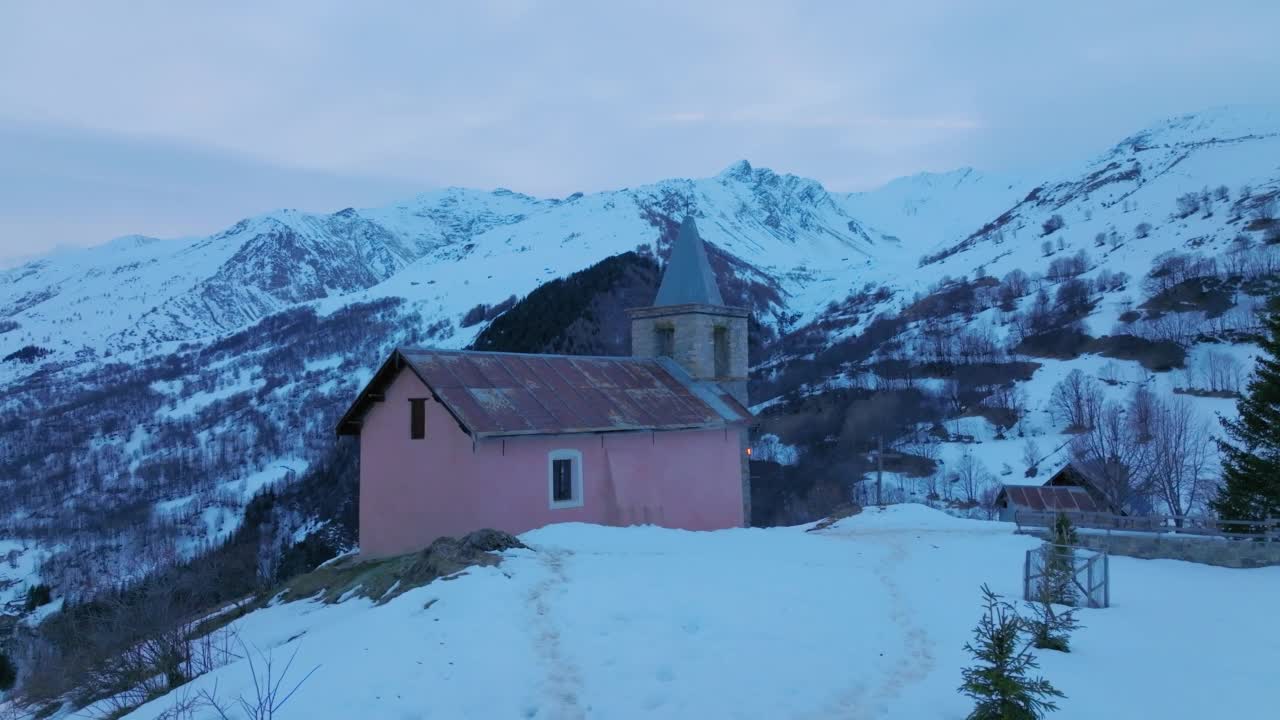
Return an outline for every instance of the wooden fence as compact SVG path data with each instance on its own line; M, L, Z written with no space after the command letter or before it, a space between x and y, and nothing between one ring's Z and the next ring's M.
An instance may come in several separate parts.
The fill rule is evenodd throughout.
M1201 517L1155 515L1127 516L1105 513L1096 513L1068 511L1064 513L1076 528L1112 531L1125 531L1210 536L1280 542L1280 517L1262 521L1227 521ZM1014 520L1020 532L1025 528L1051 528L1060 513L1047 511L1019 511L1014 513Z

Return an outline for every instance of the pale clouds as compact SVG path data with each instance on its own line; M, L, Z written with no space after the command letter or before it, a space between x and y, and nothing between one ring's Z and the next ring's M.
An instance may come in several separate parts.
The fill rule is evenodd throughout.
M125 232L168 234L205 232L251 213L286 205L322 210L378 202L439 185L503 186L549 196L635 184L670 176L711 174L739 158L818 179L837 189L860 189L902 174L969 164L993 170L1036 171L1081 157L1160 117L1226 103L1274 102L1280 58L1273 36L1280 4L1269 2L925 2L908 3L661 3L503 2L459 4L326 2L181 4L164 2L7 4L0 11L0 156L21 158L0 164L0 195L22 186L23 205L0 199L0 256L57 243L95 243ZM15 145L34 135L45 139L19 154Z

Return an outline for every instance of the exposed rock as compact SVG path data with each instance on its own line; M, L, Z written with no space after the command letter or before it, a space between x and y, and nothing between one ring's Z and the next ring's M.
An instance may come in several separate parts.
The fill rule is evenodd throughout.
M401 585L421 586L441 577L452 575L474 565L485 566L497 565L499 558L493 552L516 548L527 548L518 539L507 533L492 529L483 529L475 531L460 539L445 537L437 539L424 551L420 553L401 579Z
M817 531L826 529L834 525L841 520L861 513L863 507L853 503L849 503L836 507L829 516L820 521L813 527L808 529L807 532Z

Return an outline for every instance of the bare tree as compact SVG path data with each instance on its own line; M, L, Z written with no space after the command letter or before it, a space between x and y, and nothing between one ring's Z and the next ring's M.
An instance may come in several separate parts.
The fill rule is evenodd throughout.
M1076 368L1054 387L1050 399L1051 411L1056 421L1064 423L1068 432L1082 432L1092 427L1102 403L1103 397L1102 391L1098 384Z
M1053 252L1053 246L1052 242L1048 240L1044 240L1041 244L1041 248L1042 254L1046 257L1050 256Z
M987 482L980 490L977 502L984 512L987 520L993 520L997 513L997 502L1000 492L1000 484L993 482Z
M974 457L971 452L966 451L956 465L955 474L961 495L965 502L972 503L978 502L983 487L991 482L991 476L983 463Z
M985 322L981 322L964 328L957 335L954 342L955 351L963 362L988 362L996 360L999 352L999 347L990 325Z
M1027 476L1034 476L1038 471L1038 463L1041 459L1041 453L1038 443L1032 438L1028 437L1024 442L1022 448L1022 458L1027 467Z
M1187 398L1178 397L1160 404L1154 417L1151 445L1151 460L1149 470L1149 483L1154 493L1168 510L1169 514L1180 517L1191 514L1202 506L1210 486L1208 470L1211 448L1211 439L1208 424L1198 417Z
M1128 413L1128 422L1133 431L1136 441L1142 443L1148 442L1152 439L1157 415L1160 409L1159 402L1149 388L1145 385L1137 385L1133 391L1130 398Z
M1074 466L1101 492L1111 505L1129 512L1140 512L1147 509L1146 499L1150 492L1149 481L1150 444L1138 441L1135 431L1126 418L1123 410L1116 402L1107 402L1102 408L1092 426L1072 440L1070 449Z
M1240 362L1233 356L1228 353L1214 350L1205 354L1203 361L1198 367L1193 367L1193 371L1198 375L1200 387L1210 392L1219 393L1239 393L1244 380L1244 370Z
M1152 225L1147 222L1141 222L1135 228L1135 237L1139 239L1144 239L1148 237L1152 229ZM1113 243L1113 248L1117 243Z

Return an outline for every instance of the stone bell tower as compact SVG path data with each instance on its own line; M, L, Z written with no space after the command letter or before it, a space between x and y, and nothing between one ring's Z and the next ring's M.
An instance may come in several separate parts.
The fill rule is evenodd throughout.
M686 216L678 233L653 306L631 309L632 354L637 357L671 357L695 379L717 383L742 405L748 408L748 310L726 306L720 293L703 244L692 216ZM742 484L743 526L751 525L750 426L744 425L737 430Z
M632 340L632 354L637 357L670 356L696 379L716 382L745 407L749 405L747 394L748 366L748 310L726 306L719 291L703 244L692 216L685 216L652 307L630 309Z

